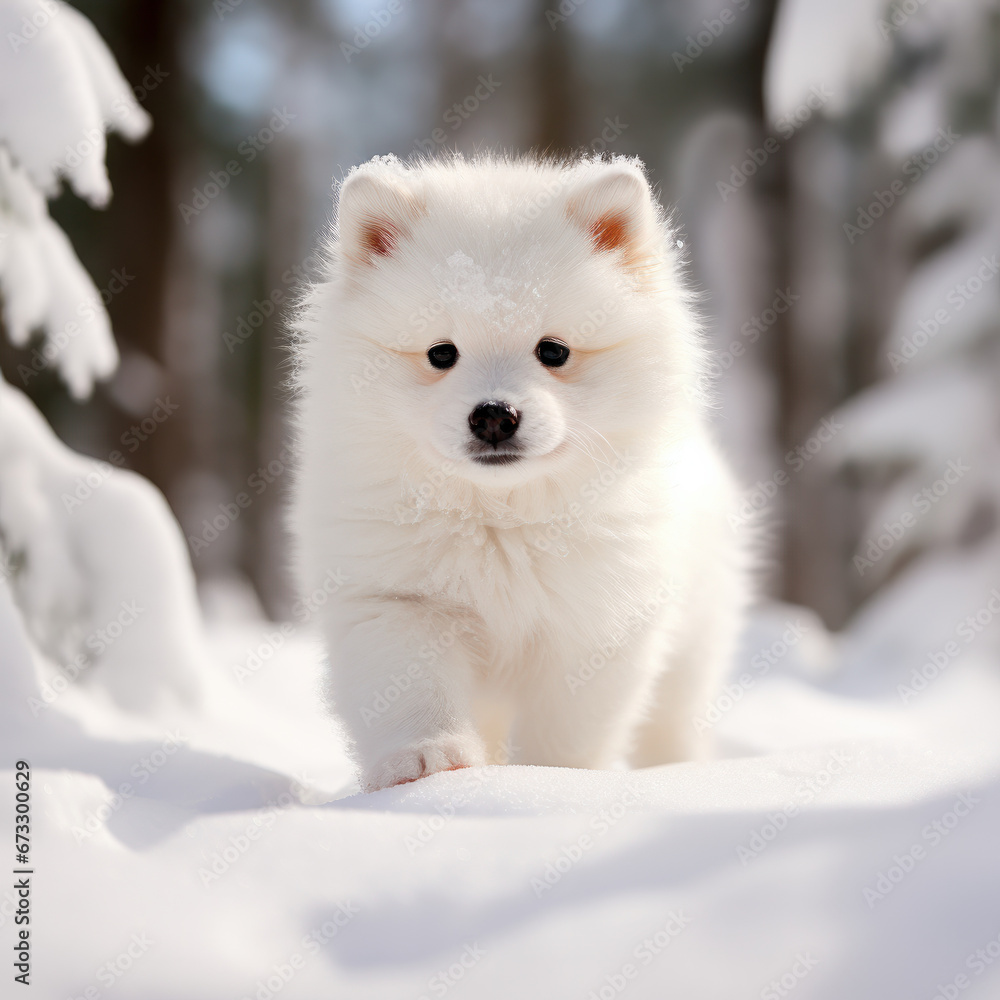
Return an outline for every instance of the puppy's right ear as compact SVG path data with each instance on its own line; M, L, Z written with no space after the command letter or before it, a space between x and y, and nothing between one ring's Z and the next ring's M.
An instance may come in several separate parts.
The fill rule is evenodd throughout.
M393 256L402 241L407 238L411 226L424 212L423 206L406 187L403 179L397 171L383 165L367 164L351 172L341 186L338 209L338 228L341 247L349 260L362 267L373 267L379 259Z

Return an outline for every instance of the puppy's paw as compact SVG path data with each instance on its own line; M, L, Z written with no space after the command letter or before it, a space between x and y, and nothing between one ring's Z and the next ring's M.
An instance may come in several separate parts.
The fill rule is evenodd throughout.
M486 764L485 752L481 740L476 736L451 734L423 740L383 758L362 775L362 786L366 793L400 784L410 782L437 772Z

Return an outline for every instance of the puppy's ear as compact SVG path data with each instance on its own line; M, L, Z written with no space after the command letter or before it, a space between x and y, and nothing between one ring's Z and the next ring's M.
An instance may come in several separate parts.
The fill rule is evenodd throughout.
M394 256L401 242L407 238L412 225L423 213L422 205L407 187L401 172L380 164L373 163L354 170L341 185L338 209L338 228L341 245L346 256L353 263L362 267L374 265L379 259Z
M656 211L648 184L640 166L622 161L608 164L597 164L587 171L567 200L566 213L568 219L586 232L596 253L618 253L625 267L632 269L642 266L656 247Z

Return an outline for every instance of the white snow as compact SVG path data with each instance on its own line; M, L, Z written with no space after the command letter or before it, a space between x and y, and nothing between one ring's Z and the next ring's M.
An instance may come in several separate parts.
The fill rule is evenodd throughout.
M118 355L105 306L91 278L83 268L64 233L51 219L43 196L33 188L23 171L12 163L6 150L0 145L0 293L3 299L3 322L13 343L24 347L35 329L45 330L45 342L22 373L22 381L29 382L48 366L56 367L76 399L90 394L94 381L109 376L117 365Z
M0 288L4 326L15 345L25 346L36 329L44 331L45 341L21 374L25 385L45 367L54 366L77 399L88 397L94 382L113 373L118 356L104 302L61 229L50 219L45 198L57 195L62 178L67 179L75 192L97 207L107 204L111 191L104 164L106 131L115 130L131 141L143 137L151 123L89 19L59 0L8 0L0 6L0 94Z
M2 761L28 758L34 769L33 974L39 996L135 998L396 998L453 995L481 998L617 996L623 981L634 998L764 996L770 982L790 975L801 998L928 997L964 972L984 998L1000 987L1000 961L974 977L965 958L1000 935L1000 866L994 845L1000 814L1000 683L986 646L972 646L905 704L897 692L926 651L885 652L877 632L844 640L862 680L841 669L810 681L831 643L799 609L779 606L757 616L729 688L712 715L729 758L628 773L497 766L449 773L367 796L358 793L340 740L321 703L319 648L306 629L243 621L217 624L200 706L130 713L81 689L34 717L25 693L35 682L28 649L5 585L0 584L0 651L6 664Z
M205 656L191 567L183 537L161 494L147 480L116 467L113 454L103 463L75 454L59 441L26 396L0 380L0 540L15 568L10 580L25 622L38 648L50 659L69 667L83 685L94 684L111 700L140 709L159 698L186 700L197 697ZM46 680L43 691L46 706L64 695ZM54 667L44 671L55 682Z
M0 58L0 137L39 188L49 195L56 193L61 176L68 179L75 192L97 206L105 204L111 193L104 162L105 132L112 128L131 140L140 138L150 127L150 117L140 108L109 51L88 19L61 0L8 0L0 6L0 35L4 40L4 56Z
M946 64L941 75L947 82L947 89L957 89L988 72L984 48L978 43L992 8L990 0L851 0L832 5L811 0L782 0L769 49L765 75L765 108L772 123L792 113L812 95L824 94L823 113L836 118L852 110L861 96L884 75L898 38L912 49L937 45L945 38ZM914 91L894 109L893 121L887 123L887 146L897 151L916 141L942 106L929 91Z
M891 56L891 45L879 32L879 20L885 5L882 0L846 0L838 4L817 3L813 0L784 0L779 9L769 49L765 75L765 104L768 119L773 122L793 113L812 96L823 95L826 114L839 115L848 110L866 87L876 80Z

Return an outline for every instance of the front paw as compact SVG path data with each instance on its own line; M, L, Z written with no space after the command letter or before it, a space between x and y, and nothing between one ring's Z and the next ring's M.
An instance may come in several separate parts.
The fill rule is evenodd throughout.
M364 772L361 783L364 791L370 792L415 780L437 772L482 765L486 763L484 747L478 736L462 735L444 735L439 737L422 740L386 756Z

